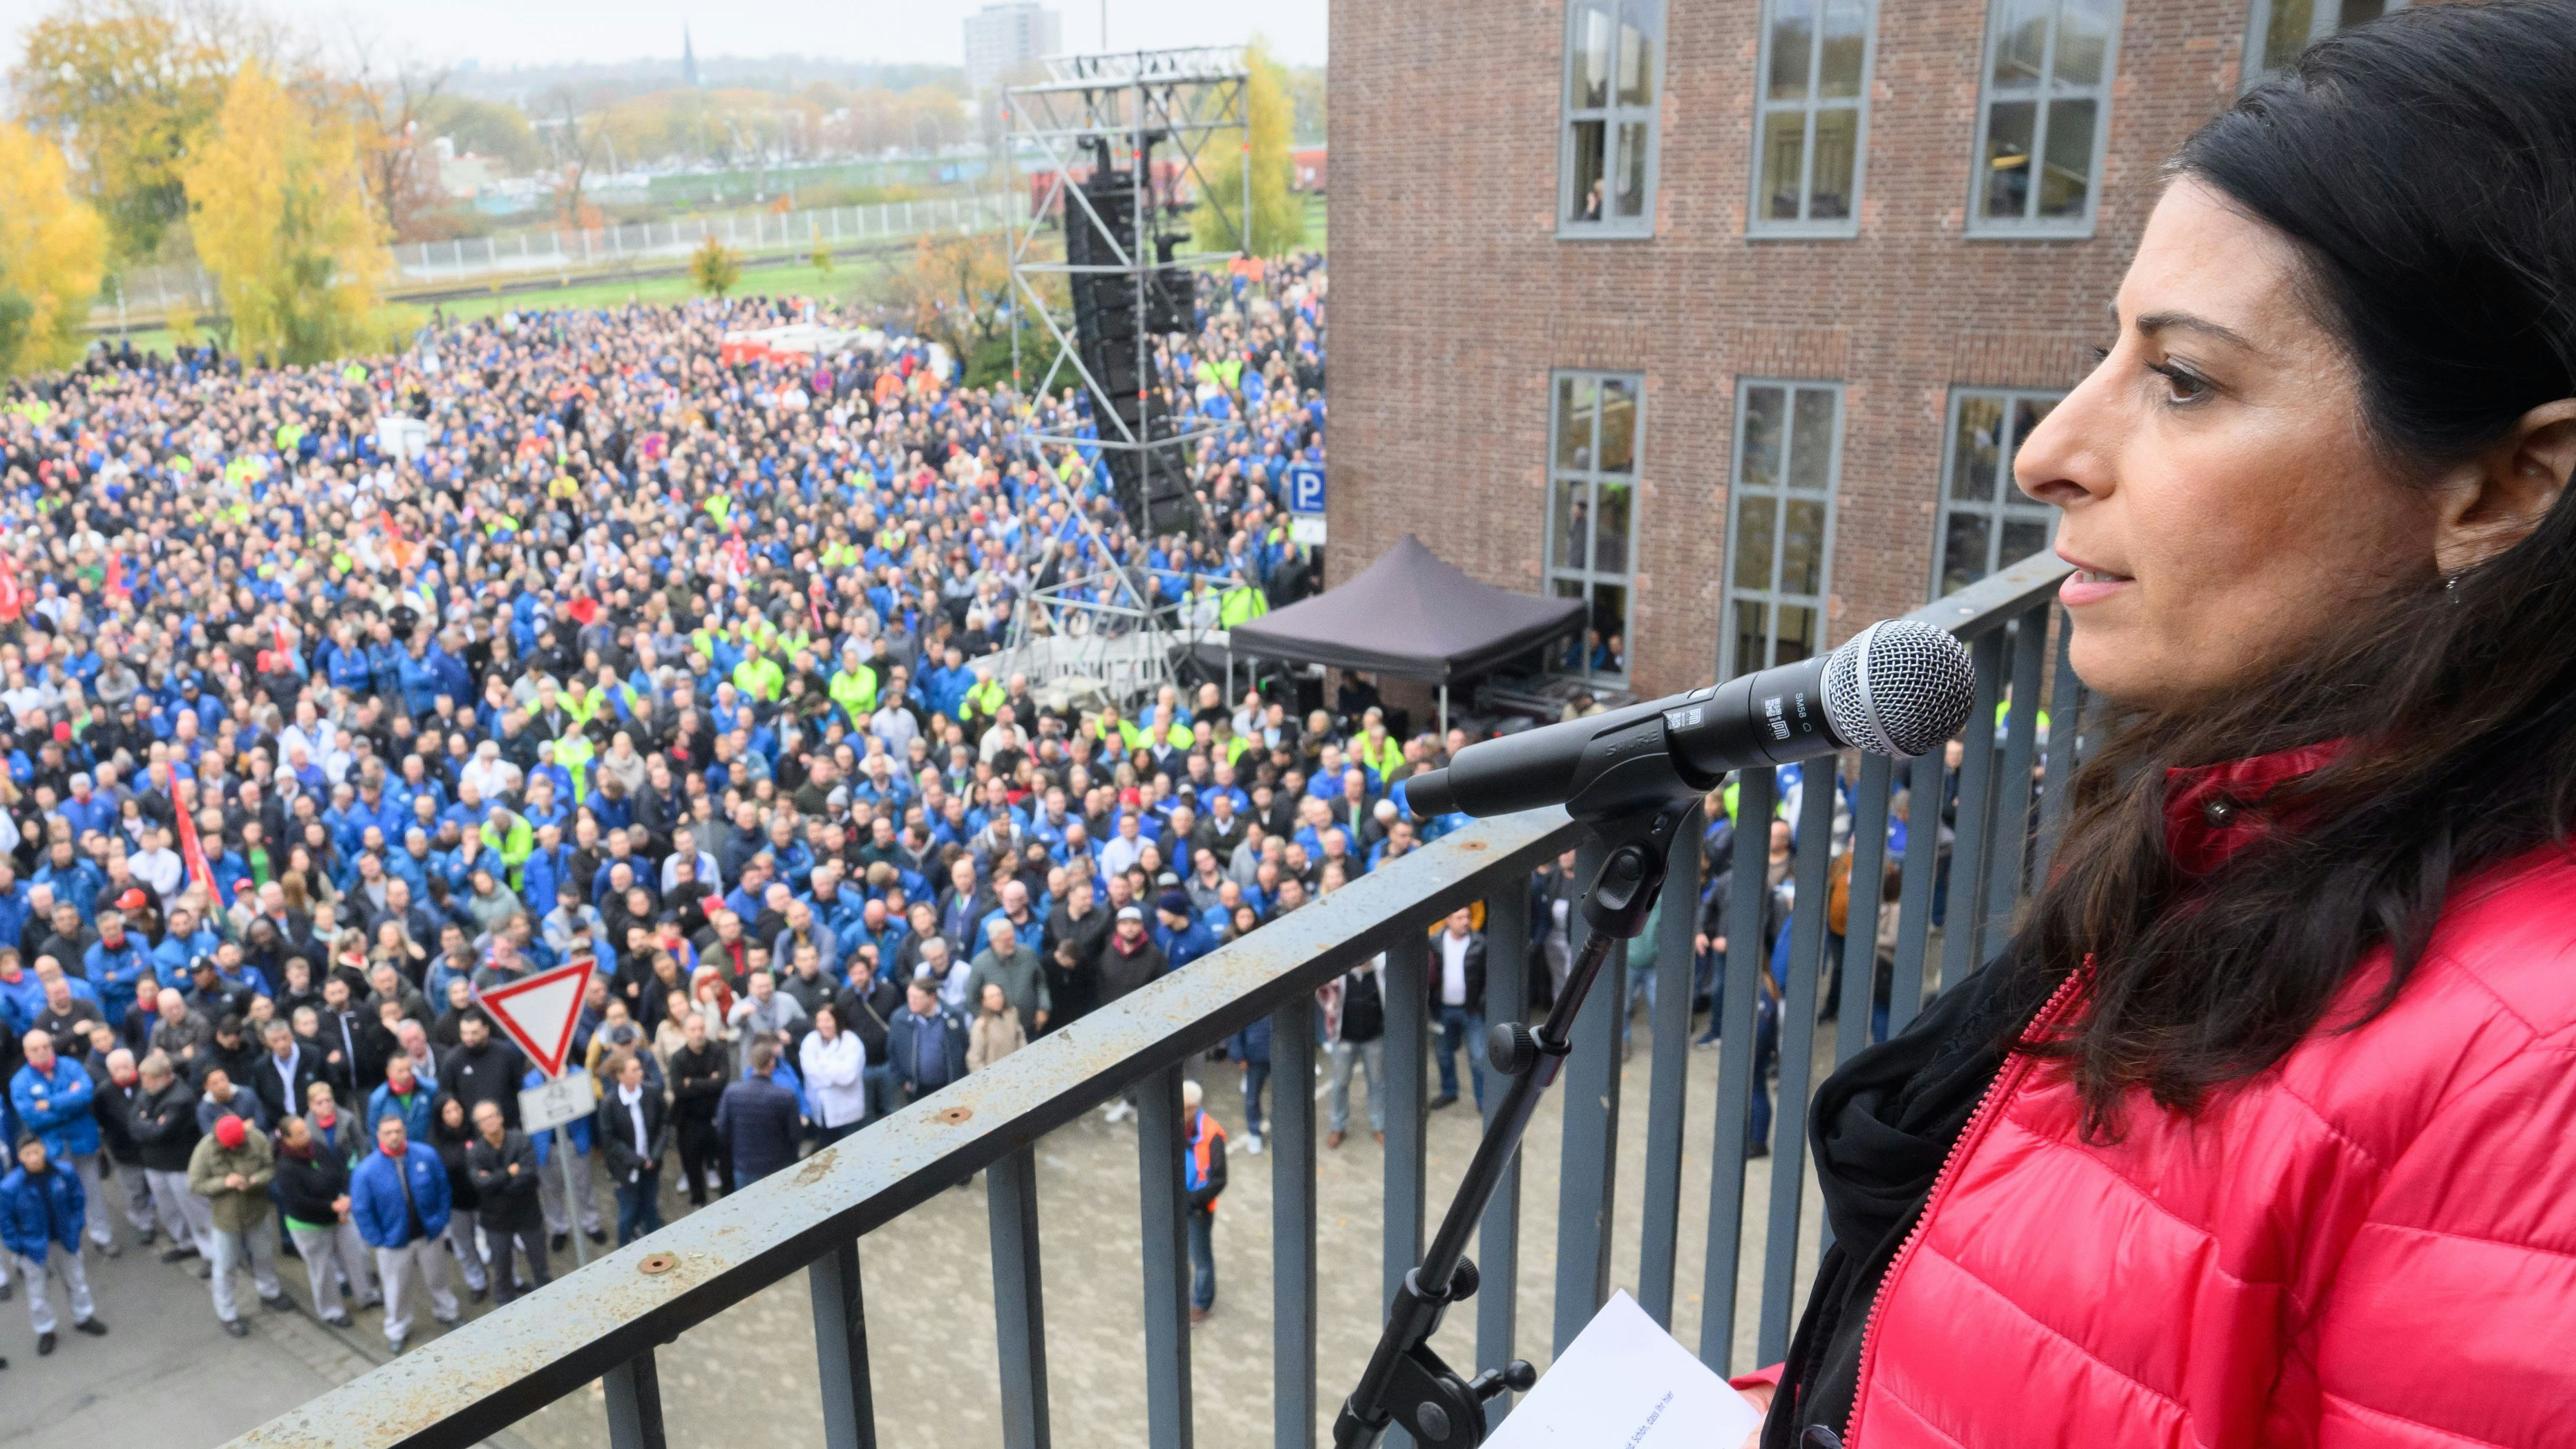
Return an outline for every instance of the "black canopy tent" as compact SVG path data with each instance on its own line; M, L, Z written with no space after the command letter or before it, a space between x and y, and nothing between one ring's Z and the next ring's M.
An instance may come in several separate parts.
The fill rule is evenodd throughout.
M1431 683L1439 689L1442 731L1446 732L1449 685L1473 677L1550 640L1581 633L1585 612L1581 600L1526 595L1479 582L1437 557L1411 533L1406 533L1376 561L1343 585L1233 628L1228 638L1229 674L1233 655L1372 672Z

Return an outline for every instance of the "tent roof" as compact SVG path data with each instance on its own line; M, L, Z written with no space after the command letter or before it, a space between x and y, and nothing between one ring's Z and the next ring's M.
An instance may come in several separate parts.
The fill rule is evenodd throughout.
M1239 654L1371 671L1443 685L1476 674L1550 639L1580 630L1584 607L1580 600L1524 595L1473 580L1407 533L1365 570L1341 586L1233 628L1229 646Z

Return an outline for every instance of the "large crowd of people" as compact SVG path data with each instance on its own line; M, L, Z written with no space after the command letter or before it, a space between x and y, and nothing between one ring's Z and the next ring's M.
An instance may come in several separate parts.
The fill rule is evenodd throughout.
M272 1309L294 1306L280 1260L300 1261L309 1311L329 1324L380 1303L386 1340L548 1281L573 1239L624 1241L827 1145L1416 847L1451 823L1406 820L1388 793L1464 741L1414 736L1361 679L1301 715L1290 692L1166 686L1136 707L1070 700L1002 667L1027 600L1120 563L1173 617L1266 610L1318 586L1278 501L1288 466L1322 459L1325 272L1311 259L1205 290L1201 329L1167 349L1185 422L1219 429L1192 459L1196 527L1140 537L1093 450L1029 440L1082 427L1077 403L959 386L939 352L907 334L855 333L829 356L726 356L726 337L817 316L810 305L763 300L515 315L435 327L402 357L290 369L184 348L174 357L98 356L76 373L11 386L0 409L0 1083L16 1168L0 1181L0 1296L22 1285L42 1353L58 1346L57 1295L77 1331L101 1333L83 1262L139 1244L200 1272L227 1333L250 1333L236 1278ZM557 1131L523 1131L520 1092L545 1080L480 1003L514 980L591 962L567 1068L595 1082L599 1109ZM1373 967L1322 991L1332 1148L1347 1138L1355 1073L1381 1138L1384 1007ZM1463 914L1441 934L1434 985L1445 1107L1464 1053L1481 1099L1484 938ZM1215 1300L1210 1234L1228 1137L1195 1099L1185 1149L1196 1317ZM1571 861L1533 881L1538 957L1564 970ZM1262 1151L1267 1024L1227 1044L1243 1075L1242 1152Z

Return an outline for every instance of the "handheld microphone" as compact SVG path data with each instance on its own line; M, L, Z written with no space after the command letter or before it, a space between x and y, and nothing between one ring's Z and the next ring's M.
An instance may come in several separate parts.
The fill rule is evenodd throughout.
M1455 812L1482 817L1571 802L1595 794L1637 799L1704 793L1731 770L1790 763L1850 748L1901 759L1925 753L1965 725L1973 694L1973 665L1967 648L1945 630L1921 621L1900 619L1876 623L1830 653L1671 697L1482 742L1460 751L1447 768L1412 776L1396 788L1400 806L1422 819Z

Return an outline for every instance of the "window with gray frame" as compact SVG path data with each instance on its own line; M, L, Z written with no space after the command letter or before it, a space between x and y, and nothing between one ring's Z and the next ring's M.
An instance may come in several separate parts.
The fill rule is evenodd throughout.
M1568 236L1650 236L1654 232L1664 0L1568 0L1561 160L1560 234Z
M2091 232L2106 134L2122 0L1990 0L1985 74L1978 121L1975 176L1969 224L1971 234L2085 236Z
M1962 388L1953 391L1950 403L1933 595L1944 596L2049 547L2058 511L2022 494L2013 481L2013 462L2021 443L2064 395L2058 392Z
M2287 65L2304 47L2341 29L2357 25L2405 7L2409 0L2252 0L2243 75L2246 86Z
M1627 671L1628 625L1634 570L1634 505L1642 379L1641 375L1567 371L1555 373L1552 386L1547 571L1552 594L1585 601L1588 613L1586 636L1565 646L1550 664L1567 672L1623 679Z
M1721 637L1720 678L1810 657L1822 649L1834 494L1839 472L1842 388L1839 384L1749 381L1739 384L1735 455L1731 483L1726 600L1729 619Z
M1856 231L1867 116L1867 89L1876 16L1876 0L1765 0L1760 68L1758 167L1748 230L1757 235L1853 235Z

